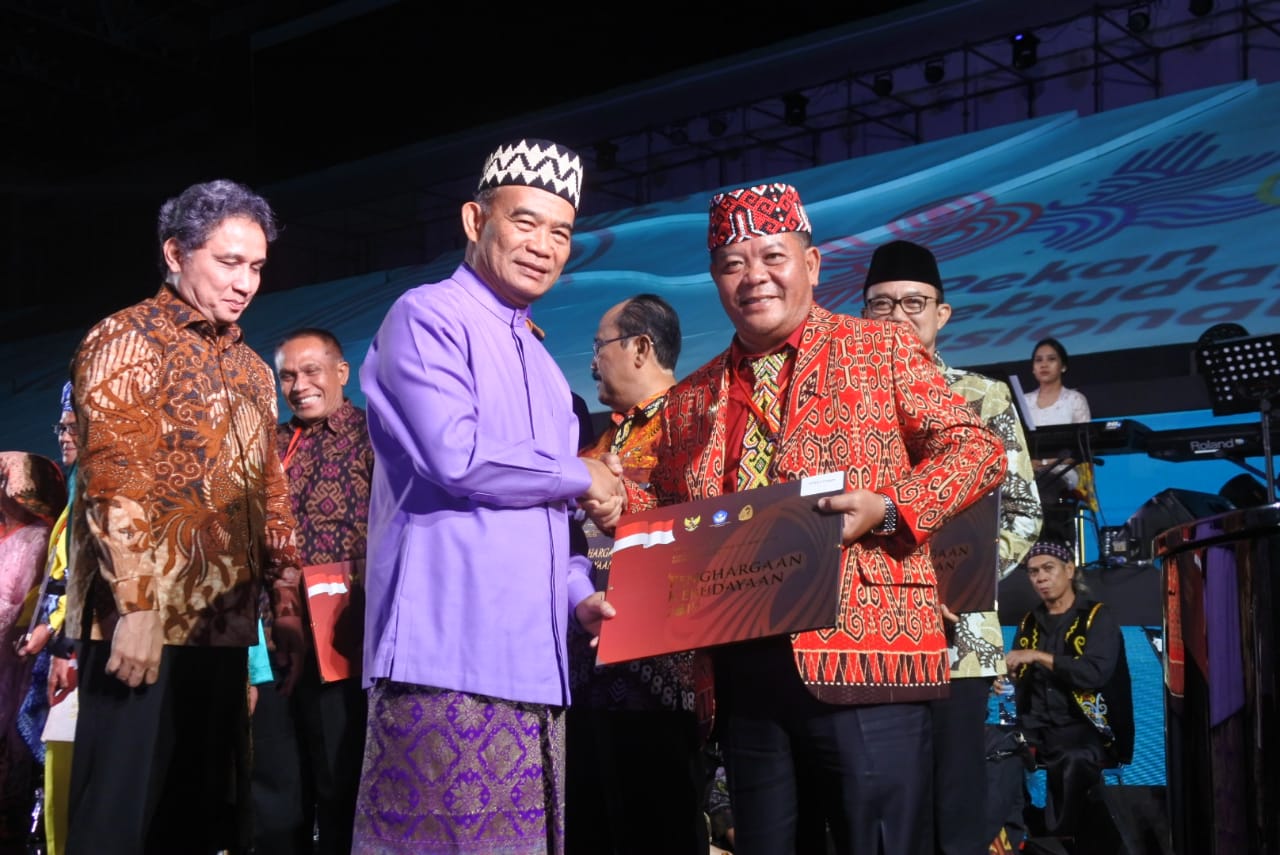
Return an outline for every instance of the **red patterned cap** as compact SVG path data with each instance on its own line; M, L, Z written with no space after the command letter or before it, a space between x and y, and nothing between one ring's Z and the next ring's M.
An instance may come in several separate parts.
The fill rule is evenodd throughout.
M772 183L735 190L715 195L711 200L708 236L708 249L712 251L723 246L757 237L789 232L812 232L810 222L796 189L789 184Z

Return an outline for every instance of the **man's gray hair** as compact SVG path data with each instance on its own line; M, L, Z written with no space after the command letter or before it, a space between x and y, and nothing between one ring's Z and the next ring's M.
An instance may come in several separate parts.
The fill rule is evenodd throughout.
M168 270L163 257L163 247L167 240L173 238L184 257L204 246L210 236L225 219L232 217L245 217L257 223L262 229L269 244L277 237L278 229L275 215L267 201L247 187L231 180L221 179L190 186L179 195L168 200L160 207L157 228L161 257L161 270L167 274Z

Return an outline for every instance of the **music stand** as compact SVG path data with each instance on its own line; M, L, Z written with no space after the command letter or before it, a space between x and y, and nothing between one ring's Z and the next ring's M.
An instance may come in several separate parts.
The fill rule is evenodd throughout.
M1237 414L1257 410L1260 414L1268 504L1276 503L1275 477L1271 445L1270 416L1272 399L1280 395L1280 334L1246 338L1232 338L1198 343L1196 354L1198 370L1205 379L1215 416Z

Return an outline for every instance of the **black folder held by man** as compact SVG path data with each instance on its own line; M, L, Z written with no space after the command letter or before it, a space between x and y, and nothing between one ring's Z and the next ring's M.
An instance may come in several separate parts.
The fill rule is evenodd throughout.
M818 513L816 499L843 491L843 473L836 473L625 515L615 532L607 595L618 614L602 626L596 662L604 664L834 625L838 608L841 544L841 515Z
M607 594L619 614L602 626L596 662L605 664L834 625L839 610L841 515L816 512L816 499L842 491L843 475L837 473L626 515L615 532ZM991 493L935 534L932 541L943 601L955 611L990 610L994 605L997 570L998 493Z

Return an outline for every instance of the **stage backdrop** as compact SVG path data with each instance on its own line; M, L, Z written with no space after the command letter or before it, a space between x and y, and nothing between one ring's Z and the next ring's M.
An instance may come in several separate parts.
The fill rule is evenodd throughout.
M1179 95L1085 118L1062 114L793 173L758 177L795 183L806 202L824 258L818 298L829 309L857 313L865 267L876 244L903 237L928 245L938 256L955 314L940 338L941 353L954 365L1020 364L1022 381L1030 389L1029 354L1036 339L1056 335L1075 356L1192 343L1211 325L1233 320L1255 335L1277 331L1280 304L1274 236L1280 229L1280 84L1262 87L1247 81ZM559 284L536 306L535 319L548 333L546 344L579 394L598 407L590 374L591 341L600 314L627 295L649 290L668 299L680 312L686 339L678 373L684 374L726 347L731 335L707 272L706 213L713 187L681 198L583 219L578 223L573 255ZM431 263L260 296L244 321L249 342L267 358L284 332L302 325L331 327L342 340L355 370L390 303L407 288L448 275L461 258L455 253ZM68 359L83 330L0 344L9 379L1 392L0 447L57 454L48 426L54 422ZM1240 470L1226 462L1167 463L1133 455L1109 458L1097 473L1103 521L1116 526L1154 493L1171 486L1213 492ZM1094 413L1134 417L1157 429L1215 423L1208 409L1159 413ZM1118 360L1107 380L1123 380L1127 366ZM358 405L364 400L354 381L348 391ZM139 283L139 298L153 291L149 283Z

